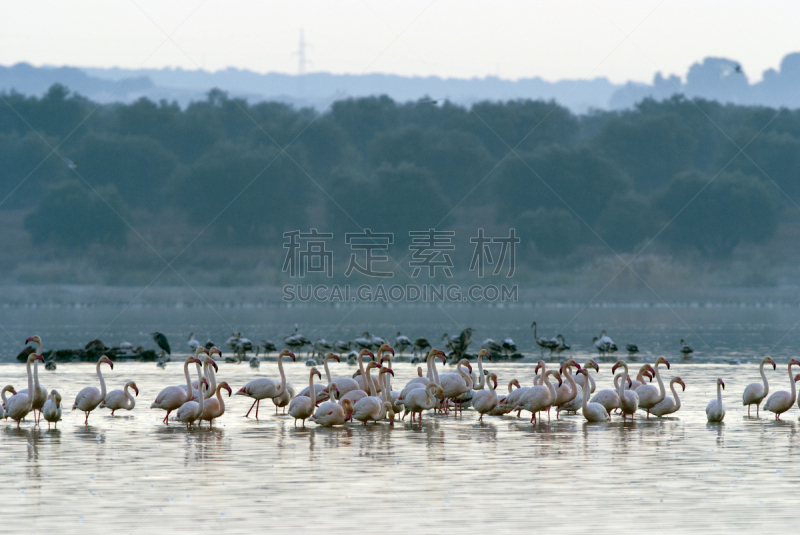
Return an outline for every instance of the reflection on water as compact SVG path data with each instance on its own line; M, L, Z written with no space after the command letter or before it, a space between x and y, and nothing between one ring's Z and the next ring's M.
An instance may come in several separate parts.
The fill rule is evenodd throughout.
M160 371L152 364L120 363L105 377L111 389L135 378L141 392L134 411L111 418L108 411L94 411L85 427L82 414L68 411L76 391L97 381L91 364L76 364L44 375L41 382L64 393L65 415L57 430L0 422L0 475L0 514L15 521L1 531L78 533L98 531L214 532L251 533L269 526L271 532L353 532L367 525L388 533L439 533L531 531L535 526L582 533L588 520L596 533L640 525L654 532L724 533L753 529L768 521L773 533L797 527L796 497L800 484L800 467L792 459L797 450L797 407L778 421L747 416L739 398L745 385L759 377L756 365L674 364L669 376L680 374L687 385L680 412L669 418L587 425L580 415L553 418L535 427L514 415L489 418L482 424L470 410L462 417L425 415L422 426L401 420L395 424L351 425L342 428L294 427L291 416L274 416L268 403L261 421L243 418L250 402L235 396L226 401L227 413L209 430L159 424L164 413L146 408L161 388L183 380L179 364ZM246 365L222 364L218 376L237 387L257 376L277 376L273 364L254 371ZM703 408L715 394L715 377L725 378L726 420L721 424L707 424ZM532 364L490 364L504 382L516 376L524 386L533 379ZM4 363L0 368L4 383L23 384L24 366ZM416 366L397 364L395 385L403 385L416 374ZM289 364L286 370L293 384L301 384L309 371L303 364ZM772 391L788 388L788 379L778 372L770 376ZM611 385L610 367L601 365L597 388ZM352 372L348 364L334 364L331 372L338 377Z

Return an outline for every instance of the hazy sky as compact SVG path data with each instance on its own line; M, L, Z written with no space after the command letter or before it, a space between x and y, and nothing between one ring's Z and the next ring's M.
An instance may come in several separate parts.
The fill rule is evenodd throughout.
M691 63L710 55L739 60L751 80L759 80L764 69L778 66L783 55L799 50L800 2L794 1L561 1L537 2L440 0L389 2L296 1L292 2L144 1L4 2L0 31L0 64L9 65L23 61L38 65L152 68L175 66L216 70L231 66L262 72L298 73L298 43L301 28L309 45L307 70L355 74L373 72L465 78L495 75L508 79L537 76L550 80L604 76L617 83L628 80L650 81L656 71L684 76ZM168 41L162 30L173 37Z

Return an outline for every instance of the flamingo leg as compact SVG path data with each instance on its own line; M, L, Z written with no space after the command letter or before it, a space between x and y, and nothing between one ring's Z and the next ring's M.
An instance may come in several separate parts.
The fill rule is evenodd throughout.
M254 400L254 401L250 408L245 416L245 417L249 417L249 415L253 408L256 404L258 400Z
M256 405L256 412L255 417L258 421L258 412L260 404L260 400L257 400Z
M89 411L85 412L85 425L88 425L88 420L89 412L87 412Z
M760 404L761 403L757 404L757 418L759 415L759 410ZM748 415L749 413L749 406L748 408Z
M483 414L481 414L479 418L479 422L483 422L482 421Z
M748 417L750 417L750 411L751 405L748 404Z

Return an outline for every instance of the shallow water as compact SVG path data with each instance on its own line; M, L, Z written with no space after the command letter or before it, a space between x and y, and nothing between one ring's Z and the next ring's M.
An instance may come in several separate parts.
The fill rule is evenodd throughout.
M463 417L425 415L421 426L404 422L328 429L295 427L290 416L275 416L270 402L263 402L259 420L243 417L251 402L241 397L226 398L227 412L210 431L160 424L163 412L147 408L162 387L183 382L181 365L174 362L162 370L151 364L121 362L103 372L110 389L119 388L127 379L135 380L141 390L134 410L111 419L107 410L93 412L86 427L82 414L67 412L56 430L34 428L30 420L18 431L13 423L0 423L0 475L0 515L3 532L124 532L254 533L347 532L379 529L387 533L515 532L525 530L607 533L640 528L655 533L730 533L770 526L770 532L787 532L799 524L796 496L800 488L800 467L791 457L798 449L798 410L796 406L777 423L767 415L748 418L740 400L744 386L759 376L754 364L686 363L675 360L665 379L679 374L687 384L681 411L672 418L645 420L639 413L633 423L586 424L579 414L532 427L525 416L488 417L480 424L474 411L465 411ZM81 387L98 384L92 364L72 364L41 374L42 385L60 390L68 409ZM257 376L278 377L275 363L263 363L258 371L243 365L221 363L218 376L236 389ZM724 377L727 415L723 424L706 424L704 407L716 395L715 378ZM530 385L533 364L491 363L486 366L499 375L502 391L512 377ZM21 364L1 364L2 383L23 384L26 376ZM298 389L307 384L308 368L299 363L286 365L288 377ZM784 358L776 372L770 371L771 391L789 388ZM394 384L397 390L416 374L416 366L397 363ZM611 387L610 365L601 362L597 388ZM353 366L333 364L334 377L352 373Z

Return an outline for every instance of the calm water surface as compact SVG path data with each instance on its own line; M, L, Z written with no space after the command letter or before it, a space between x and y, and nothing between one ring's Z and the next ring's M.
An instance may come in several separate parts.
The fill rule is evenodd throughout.
M136 380L141 392L133 412L94 411L85 427L82 414L66 412L58 430L0 423L1 505L4 532L76 532L113 531L128 533L152 531L252 533L255 529L281 533L361 531L366 524L390 533L512 532L543 527L568 532L582 531L589 520L594 532L605 533L634 524L657 533L728 533L755 529L767 522L774 533L797 527L800 516L795 502L800 488L800 464L791 461L800 446L796 406L781 422L747 417L740 403L742 388L757 377L756 365L689 364L675 363L667 376L679 373L688 386L675 418L587 425L579 414L533 428L524 417L494 417L481 424L472 410L459 417L426 415L421 426L406 423L359 425L330 429L294 427L290 416L275 416L270 402L263 403L259 421L242 417L251 403L233 396L215 429L192 430L158 423L164 412L147 408L161 388L183 381L179 363L158 370L153 364L119 363L105 375L110 388L119 388L128 379ZM97 383L93 365L77 364L42 374L43 385L61 390L68 408L80 388ZM256 372L245 365L221 364L218 376L237 388L257 376L278 376L274 365L263 364ZM727 417L721 425L706 424L704 406L714 395L714 378L725 379ZM505 384L512 376L530 384L533 364L489 365ZM0 365L2 381L22 385L25 375L21 364ZM302 364L287 365L289 380L299 387L307 381L308 369ZM770 374L773 389L787 389L789 376L783 366ZM397 364L395 385L402 385L416 373L413 365ZM610 364L600 364L599 389L610 386ZM352 366L333 365L334 377L352 373Z
M605 328L620 346L633 341L643 350L638 362L652 362L661 354L673 363L664 380L680 374L687 386L681 411L671 418L586 425L579 414L533 428L526 416L488 417L482 425L472 410L459 417L426 415L422 426L377 424L330 429L294 427L291 417L275 414L270 402L263 402L259 421L243 418L251 402L238 396L227 399L228 410L212 431L161 425L162 412L147 408L161 388L184 382L179 356L164 370L151 364L118 362L113 370L103 369L110 389L121 388L126 380L135 380L140 389L136 410L109 418L109 411L95 411L85 427L82 414L67 412L57 430L0 422L0 532L167 532L294 533L380 530L387 533L437 533L546 531L607 533L635 529L658 533L725 533L751 531L768 524L771 532L785 532L799 525L800 464L792 460L798 449L798 407L776 422L767 415L749 418L740 403L743 387L758 378L756 362L769 353L780 363L777 372L770 371L771 390L788 389L787 360L800 353L797 327L800 311L796 306L582 306L569 303L510 307L423 307L291 308L217 303L213 306L115 303L93 304L76 299L74 303L12 305L0 307L0 384L25 384L25 366L12 361L28 335L41 334L47 348L76 347L98 336L111 346L125 340L152 349L151 330L166 332L178 353L184 352L187 332L222 343L232 330L241 330L253 340L268 338L278 342L298 324L309 338L351 339L365 330L389 338L398 330L412 337L425 336L433 341L469 325L476 329L474 339L513 337L527 356L526 362L487 364L500 378L502 391L512 377L530 385L536 356L530 322L537 319L541 337L563 332L580 362L590 355L592 337ZM55 372L41 372L41 383L62 393L68 409L81 387L98 384L92 364L60 364ZM257 376L279 377L274 362L264 362L258 371L243 365L221 363L218 377L237 389ZM724 378L727 415L722 425L707 425L703 408L715 395L715 378ZM300 361L286 366L289 380L299 389L308 383L308 368ZM416 366L397 362L394 388L401 388L416 372ZM611 386L610 363L601 361L598 388ZM676 350L682 337L696 349L692 359L682 359ZM331 366L334 376L350 375L355 368L344 363Z

